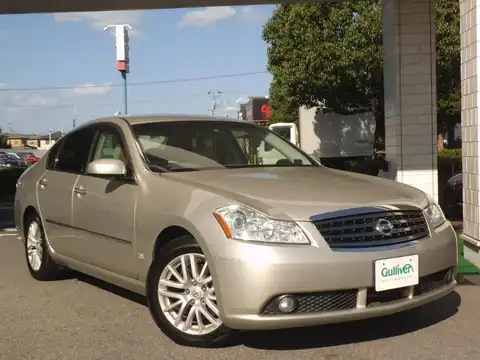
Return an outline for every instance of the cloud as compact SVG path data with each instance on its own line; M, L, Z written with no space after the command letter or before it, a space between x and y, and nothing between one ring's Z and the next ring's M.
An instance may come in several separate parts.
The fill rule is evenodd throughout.
M47 97L41 94L34 94L20 93L12 96L11 101L13 105L25 107L43 107L50 106L58 104L59 99L56 97Z
M183 15L178 25L180 27L206 27L211 26L218 22L227 20L232 18L236 15L236 11L233 7L227 6L222 7L208 7L202 10L197 10L191 11Z
M42 93L34 93L27 91L16 91L12 93L8 91L0 91L0 98L2 101L4 107L8 108L11 113L15 113L29 111L33 111L41 109L47 109L66 108L74 106L76 102L79 98L87 98L100 97L106 95L111 89L110 84L106 83L101 86L90 84L79 85L70 89L64 90L48 91L46 95ZM8 87L4 84L0 84L0 89Z
M135 28L141 24L145 12L140 10L138 11L120 11L98 12L89 12L67 13L58 13L54 14L54 19L58 22L86 22L93 28L97 30L103 30L106 25L113 24L130 24L133 28L133 30L128 33L133 36L140 34L139 33L138 29Z
M111 87L109 87L110 83L105 83L104 86L100 86L93 84L88 84L80 85L70 90L72 91L67 95L72 96L88 97L93 96L101 96L107 94L111 89Z
M269 18L271 14L268 14L263 7L259 6L246 6L242 8L241 13L242 16L246 21L256 23L262 23L266 22Z

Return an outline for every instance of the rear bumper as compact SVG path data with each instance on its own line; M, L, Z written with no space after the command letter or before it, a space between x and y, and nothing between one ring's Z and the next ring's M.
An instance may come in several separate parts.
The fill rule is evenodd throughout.
M313 225L303 224L305 231L311 236L318 238L314 240L318 246L268 246L232 241L230 245L215 254L214 267L214 278L222 319L227 326L236 329L273 329L308 326L356 320L386 315L417 307L435 300L453 291L456 285L455 278L457 266L457 243L456 236L449 222L432 233L431 238L423 240L413 245L389 250L365 252L333 252L320 237ZM374 261L382 259L400 257L418 254L420 285L404 289L401 296L395 297L391 300L369 304L370 295L374 292ZM274 298L283 294L308 297L302 311L290 314L283 314L267 311ZM315 296L322 296L326 293L350 294L337 298L339 306L321 306ZM431 286L426 284L422 291L417 290L421 284L426 282L432 276L437 276L435 283ZM437 280L449 271L448 280Z

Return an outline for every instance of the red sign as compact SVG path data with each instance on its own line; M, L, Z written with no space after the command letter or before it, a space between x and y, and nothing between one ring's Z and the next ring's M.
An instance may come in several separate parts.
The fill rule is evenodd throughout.
M263 106L262 104L261 110L262 114L264 114L266 120L269 119L270 115L270 109L268 104L264 104Z

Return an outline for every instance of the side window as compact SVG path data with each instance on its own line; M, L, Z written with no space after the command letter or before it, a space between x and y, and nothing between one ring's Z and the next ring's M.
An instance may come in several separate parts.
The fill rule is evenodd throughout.
M104 129L106 130L101 130L98 139L97 146L94 153L92 161L102 159L115 159L120 160L127 164L127 161L125 155L124 150L121 143L120 136L114 129Z
M84 173L89 156L89 152L95 135L95 130L89 127L86 127L78 130L66 136L66 137L63 141L63 145L61 148L56 165L55 170L59 171L77 173Z
M58 141L53 145L49 151L47 159L46 168L48 170L54 170L56 166L56 164L58 160L59 151L61 148L63 142L63 138L62 140Z

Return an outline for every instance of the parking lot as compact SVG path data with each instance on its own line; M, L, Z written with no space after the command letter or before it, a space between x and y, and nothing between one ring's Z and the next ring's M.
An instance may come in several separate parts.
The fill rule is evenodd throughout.
M458 287L457 292L429 306L393 316L347 324L285 331L238 334L238 345L229 348L208 350L204 349L183 348L172 343L156 328L141 297L87 277L74 274L66 279L47 283L39 283L30 278L25 263L22 244L16 232L3 230L0 235L0 359L37 359L128 360L171 359L289 359L342 360L346 359L367 360L379 359L400 360L479 359L478 335L480 331L480 312L477 307L480 300L480 286L474 285L476 278L470 278Z

